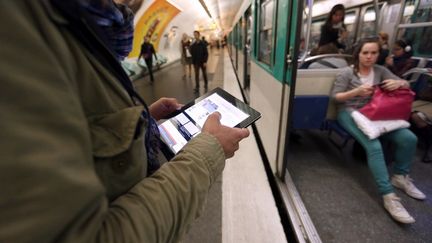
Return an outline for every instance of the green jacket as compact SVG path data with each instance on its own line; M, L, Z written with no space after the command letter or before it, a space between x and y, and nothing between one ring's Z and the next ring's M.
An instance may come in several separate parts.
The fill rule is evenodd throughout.
M152 176L146 178L147 159L144 143L144 131L134 138L135 130L144 107L133 104L128 94L110 72L84 48L69 31L67 20L46 0L0 1L0 110L1 114L0 129L0 242L176 242L183 236L191 222L198 216L204 205L209 188L222 171L225 163L224 153L219 143L213 136L204 133L195 138L170 162L165 164Z

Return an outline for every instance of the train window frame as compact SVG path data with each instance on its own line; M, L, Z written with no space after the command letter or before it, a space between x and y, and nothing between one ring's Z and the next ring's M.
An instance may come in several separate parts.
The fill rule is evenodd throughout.
M256 23L255 27L256 31L254 32L256 33L254 37L256 41L256 51L254 56L258 63L262 64L262 67L271 72L271 69L274 65L274 52L276 44L276 26L277 10L278 0L257 0L257 10L255 14ZM261 53L262 41L261 36L264 31L270 31L270 39L269 43L272 45L266 50L269 52L266 60L263 60ZM272 11L271 18L268 16L263 16L263 6L269 4L272 3ZM265 21L264 26L262 23L263 19Z
M412 1L406 1L402 9L402 15L397 31L395 40L402 39L406 40L411 44L413 51L413 56L418 57L430 58L432 55L432 46L430 43L430 37L432 37L432 5L421 6L422 0L414 0ZM419 12L419 10L426 12L428 20L422 19L422 14L423 12ZM416 13L410 15L406 13L408 11L411 13ZM418 18L421 21L417 21Z
M358 40L365 37L376 36L379 32L376 28L377 25L375 24L377 21L379 26L380 19L378 19L375 11L375 7L373 4L369 4L362 7L360 11L360 18L359 22L356 36L356 40ZM372 11L375 15L374 16L374 20L370 21L367 21L373 23L373 33L368 35L364 35L365 21L365 19L367 16L368 11ZM380 13L381 13L384 3L380 2L378 5Z

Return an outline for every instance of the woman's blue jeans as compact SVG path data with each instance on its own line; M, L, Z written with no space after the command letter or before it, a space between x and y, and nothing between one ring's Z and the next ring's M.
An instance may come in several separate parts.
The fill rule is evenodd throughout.
M338 115L338 121L342 127L356 139L366 151L368 165L378 186L379 192L383 195L393 192L393 187L390 182L381 142L377 139L370 140L357 126L348 111L341 111ZM409 129L403 128L405 129L400 129L381 135L381 139L388 141L394 146L394 153L393 174L405 175L409 173L412 161L415 155L417 143L417 138Z

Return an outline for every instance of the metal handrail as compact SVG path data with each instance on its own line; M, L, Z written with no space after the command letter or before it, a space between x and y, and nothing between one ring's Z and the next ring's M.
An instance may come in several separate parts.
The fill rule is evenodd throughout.
M342 58L348 58L352 59L353 58L352 55L346 54L320 54L322 55L317 55L309 57L304 60L305 63L310 62L325 58L331 57Z
M305 34L306 38L305 39L304 48L305 50L299 60L299 64L297 65L301 66L305 61L308 54L308 51L310 39L310 35L312 20L312 9L314 1L315 0L308 0L310 1L306 1L308 5L308 9L309 11L307 21L307 26Z
M415 74L424 75L428 75L426 76L432 77L432 68L413 68L402 74L402 77L406 78L407 77L410 75ZM412 82L416 80L414 80L409 81Z

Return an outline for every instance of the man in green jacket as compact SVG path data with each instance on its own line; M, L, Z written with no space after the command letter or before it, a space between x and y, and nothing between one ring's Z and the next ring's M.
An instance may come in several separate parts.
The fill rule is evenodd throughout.
M241 140L249 135L248 130L224 127L219 122L220 115L214 114L209 117L203 128L203 132L188 143L170 162L163 165L153 173L149 173L149 154L146 147L152 116L156 119L163 117L176 108L177 101L165 98L147 107L133 89L113 53L100 37L98 29L77 1L50 0L0 1L0 78L2 85L0 92L1 131L0 142L0 242L178 242L202 210L209 188L223 170L225 159L233 156Z

